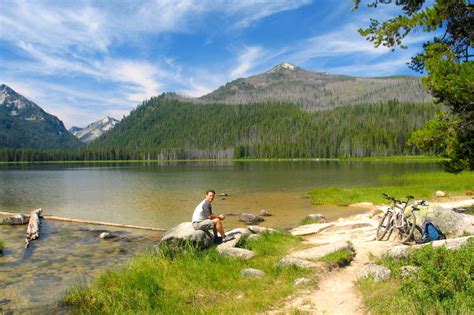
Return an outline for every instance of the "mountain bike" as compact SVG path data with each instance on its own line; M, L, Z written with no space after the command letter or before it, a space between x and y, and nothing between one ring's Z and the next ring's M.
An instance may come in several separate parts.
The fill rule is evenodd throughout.
M418 206L423 205L427 205L425 201L418 202L411 206L411 212L405 213L410 200L415 198L412 196L405 196L406 200L402 201L395 199L395 198L384 193L384 198L393 202L392 204L383 217L377 228L376 239L379 240L390 239L392 233L395 229L398 232L396 237L399 242L404 243L409 241L414 238L420 238L422 233L421 228L416 225L416 217L414 211L419 210Z

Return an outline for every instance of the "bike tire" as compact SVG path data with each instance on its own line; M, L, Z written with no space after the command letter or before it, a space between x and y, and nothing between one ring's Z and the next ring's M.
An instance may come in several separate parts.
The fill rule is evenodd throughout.
M398 228L398 239L400 243L405 243L409 241L413 238L414 231L416 226L416 218L414 214L412 213L411 215L403 218L404 221L402 225L403 225L402 228Z
M391 211L387 211L384 215L377 228L376 235L376 240L382 240L385 235L390 228L391 223L392 213Z

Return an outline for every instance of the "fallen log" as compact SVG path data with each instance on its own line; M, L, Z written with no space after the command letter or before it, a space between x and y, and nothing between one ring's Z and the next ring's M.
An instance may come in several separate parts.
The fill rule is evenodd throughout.
M52 216L46 215L42 215L42 219L46 220L50 220L67 222L87 224L97 225L112 226L116 227L127 228L147 230L166 232L167 230L162 228L148 227L132 225L125 224L121 224L105 222L98 221L86 220L67 218ZM0 215L15 215L14 213L6 212L1 212L0 210Z
M39 238L40 218L41 217L42 209L36 209L31 212L26 234L25 243L25 250L29 245L30 241L35 240Z

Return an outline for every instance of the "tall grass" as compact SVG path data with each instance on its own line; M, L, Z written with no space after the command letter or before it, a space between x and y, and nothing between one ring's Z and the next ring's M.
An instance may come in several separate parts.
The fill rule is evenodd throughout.
M134 259L125 268L115 271L109 271L102 275L89 287L76 286L70 289L63 300L65 304L75 306L80 313L102 313L106 314L137 313L189 314L252 313L263 311L295 291L293 280L309 272L295 268L276 268L275 264L284 254L299 243L298 239L282 233L262 234L261 239L248 241L242 245L255 251L257 255L250 261L220 256L215 250L201 251L190 248L174 257L152 253L148 253ZM240 271L245 268L256 268L265 272L266 276L260 279L241 278Z
M384 265L390 269L392 274L392 279L384 282L375 282L370 279L359 281L359 287L363 294L365 305L370 313L375 314L472 314L474 310L474 273L474 239L471 239L466 245L457 250L448 250L443 247L434 248L430 246L423 247L406 259L396 260L388 258L376 262ZM410 265L419 267L419 271L412 274L413 277L402 277L400 273L400 267Z
M400 199L407 195L412 195L419 199L434 199L436 191L441 190L449 194L463 195L467 193L472 194L474 187L474 172L464 172L460 174L453 174L442 172L431 172L433 173L407 174L396 176L386 176L379 179L380 184L376 186L361 186L341 188L337 187L325 187L312 189L309 194L313 204L329 204L346 205L354 203L369 201L378 204L387 203L387 200L383 199L382 193L386 193Z

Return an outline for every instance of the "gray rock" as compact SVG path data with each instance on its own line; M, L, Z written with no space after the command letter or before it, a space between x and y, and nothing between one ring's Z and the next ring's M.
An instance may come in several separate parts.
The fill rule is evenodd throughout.
M293 284L296 286L303 284L309 283L310 281L309 279L302 277L301 278L295 279Z
M437 206L426 213L426 217L434 222L441 230L445 234L449 236L456 237L463 235L467 232L473 234L474 234L474 216L468 215L461 213L457 213L451 210L451 208L446 209L440 206Z
M229 247L223 246L225 247L217 247L217 252L222 255L225 256L236 257L241 258L245 260L249 260L255 256L255 252L246 249L233 247Z
M313 220L318 220L320 224L321 223L327 223L327 221L326 217L322 214L310 214L305 217L305 218Z
M339 250L348 249L352 249L352 245L346 241L338 241L336 242L303 250L292 253L291 256L302 259L317 259L332 253Z
M220 248L224 248L235 247L242 237L242 235L241 234L237 234L232 236L236 237L232 240L225 242L222 243L217 246L217 247L218 252ZM228 233L226 234L229 236L232 234Z
M313 224L303 225L292 229L290 232L292 235L297 236L315 234L320 232L334 225L333 223L316 223L318 224Z
M258 226L250 225L252 226L248 226L248 228L252 233L257 234L266 233L270 233L279 232L276 230L271 228L267 228Z
M109 239L114 237L111 233L107 232L102 232L99 236L99 238L104 239Z
M293 257L285 257L281 259L280 259L276 265L277 267L282 268L280 267L295 266L301 268L312 268L317 267L320 265L318 264L310 261L297 258Z
M264 272L260 270L251 268L249 268L241 270L240 274L242 277L257 278L261 278L265 276L266 275L265 272Z
M243 237L247 237L253 234L248 228L237 228L226 232L226 235L235 236L240 235Z
M272 216L272 213L270 211L263 209L260 211L260 216Z
M22 214L16 214L16 215L8 217L3 219L2 224L19 225L28 224L29 220L29 216L26 216Z
M442 191L436 191L436 197L446 197L446 193Z
M400 276L404 278L406 278L415 279L420 268L420 267L408 265L406 266L404 266L400 267Z
M264 218L261 217L253 214L245 213L241 213L239 219L239 221L241 221L249 225L251 225L259 223L264 221Z
M373 277L374 281L377 282L384 280L388 280L389 279L391 275L391 271L387 268L379 265L373 264L367 264L359 275L360 278L364 278Z
M412 246L416 249L424 246L428 246L430 245L434 247L445 247L448 249L452 250L457 249L462 246L466 244L470 238L474 237L474 235L470 235L470 236L461 237L457 238L442 240L434 241L429 243Z
M214 244L213 235L212 231L195 230L192 226L192 222L184 222L174 227L165 234L162 238L159 244L159 248L166 246L172 249L182 247L187 243L200 248L208 248Z
M224 197L228 196L228 194L224 192L225 193L220 193L219 195L220 197Z
M385 252L384 256L389 257L396 259L405 258L409 256L411 250L411 246L407 245L399 245L391 248Z

